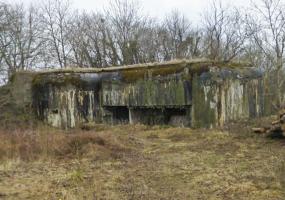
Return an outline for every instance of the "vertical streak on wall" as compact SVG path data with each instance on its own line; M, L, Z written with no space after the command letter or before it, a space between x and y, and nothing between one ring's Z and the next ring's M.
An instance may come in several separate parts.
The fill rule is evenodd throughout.
M225 120L227 121L231 121L243 118L248 118L249 116L249 110L247 98L245 90L245 86L237 79L231 79L225 82L228 87L227 94L227 98L225 103L226 107L226 115Z
M259 86L259 82L257 79L256 84L255 90L256 100L256 117L259 117L260 115L260 110L261 112L260 107L260 99Z
M94 93L95 92L91 91L86 92L88 93L89 101L89 110L88 108L89 113L88 113L90 121L94 121L94 114L95 102Z
M75 92L74 90L70 90L68 93L68 103L67 101L68 107L68 112L69 110L68 116L70 116L69 119L70 117L70 121L68 123L70 127L75 127L75 116L76 118L75 108L76 104L75 106Z
M93 122L95 118L95 96L94 91L81 91L72 86L65 87L52 87L49 91L49 104L48 108L46 108L44 112L48 123L49 124L55 127L67 128L71 128L76 127L79 123Z
M201 80L199 75L195 75L193 76L192 87L192 98L191 123L192 127L197 128L203 127L210 128L211 128L217 125L218 112L217 107L218 98L217 89L217 85L213 84L210 82L206 84L205 82Z
M188 99L190 95L186 96L185 89L185 83L180 79L174 77L162 80L139 80L133 83L128 83L128 84L117 81L107 81L102 84L103 96L103 102L102 102L104 106L134 106L132 107L141 106L145 107L172 106L182 106L191 104L191 101Z
M223 127L224 126L225 118L226 120L225 112L226 114L225 105L226 100L225 93L225 89L226 87L222 85L220 85L219 88L219 105L218 110L219 114L218 118L219 116L219 126Z
M260 102L261 104L260 96L262 95L260 87L261 80L252 78L252 79L241 78L235 74L228 73L225 77L220 77L214 72L208 72L201 75L194 75L192 83L192 111L191 109L192 123L192 127L207 127L209 128L217 126L222 127L225 123L242 119L247 119L251 117L255 117L260 115Z

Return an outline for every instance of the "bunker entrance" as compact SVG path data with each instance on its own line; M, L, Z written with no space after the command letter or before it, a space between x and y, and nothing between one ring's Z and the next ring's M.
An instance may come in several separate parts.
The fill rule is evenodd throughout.
M189 110L191 109L183 108L168 108L164 110L165 116L165 120L167 124L174 126L190 126L190 117Z
M128 124L129 122L129 111L128 107L124 106L113 106L111 107L106 107L106 109L110 116L108 121L111 121L113 125L114 124Z
M130 114L129 118L131 124L136 124L138 123L150 125L163 125L182 126L190 126L190 107L174 108L169 108L165 107L159 108L150 108L146 107L140 108L136 107L134 108L130 108Z

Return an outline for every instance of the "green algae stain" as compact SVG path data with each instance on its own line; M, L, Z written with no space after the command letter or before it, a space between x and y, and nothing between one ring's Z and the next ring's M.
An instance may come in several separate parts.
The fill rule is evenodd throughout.
M210 87L208 91L204 91L206 86L201 82L199 75L196 75L193 77L192 86L192 127L196 128L207 127L205 128L210 128L216 125L217 118L216 115L216 107L211 106L211 101L213 104L215 98L216 90L214 87Z
M103 104L107 105L120 106L145 106L149 107L170 106L187 105L190 103L186 103L185 91L184 86L184 82L180 79L173 78L165 80L153 80L149 79L143 80L139 80L134 83L125 84L120 82L105 82L103 85L104 90L103 95L105 98ZM111 98L115 96L117 98Z

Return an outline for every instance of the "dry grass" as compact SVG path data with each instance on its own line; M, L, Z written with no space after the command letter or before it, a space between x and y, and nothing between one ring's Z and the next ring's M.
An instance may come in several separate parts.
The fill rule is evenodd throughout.
M7 130L0 131L0 160L8 160L19 159L23 161L33 161L41 159L67 159L80 158L84 155L86 157L90 153L98 152L98 156L102 156L104 153L108 157L110 154L126 150L126 148L118 142L115 136L109 133L97 133L78 130L69 132L48 128L50 127L41 127L43 128L32 130L22 130L20 129L7 131Z
M225 131L213 130L195 130L180 128L171 128L135 126L99 127L89 131L76 130L69 132L61 131L44 127L25 131L15 130L7 132L0 132L0 199L154 199L267 199L285 199L285 143L284 139L275 140L254 135L248 133L244 125L240 128L235 126L230 127L239 130L239 134Z

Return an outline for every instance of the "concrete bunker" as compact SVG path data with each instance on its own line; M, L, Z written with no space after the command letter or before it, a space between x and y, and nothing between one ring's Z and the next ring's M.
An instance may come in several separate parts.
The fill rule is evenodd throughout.
M37 118L55 127L68 128L77 127L84 123L133 124L139 123L152 125L167 124L175 126L198 127L208 128L222 126L229 121L265 115L269 103L264 94L263 75L259 70L240 63L227 63L204 60L178 60L162 63L154 63L104 68L88 68L51 70L39 72L31 72L32 76L30 83L26 85L30 92L30 104ZM19 72L16 76L24 76Z

